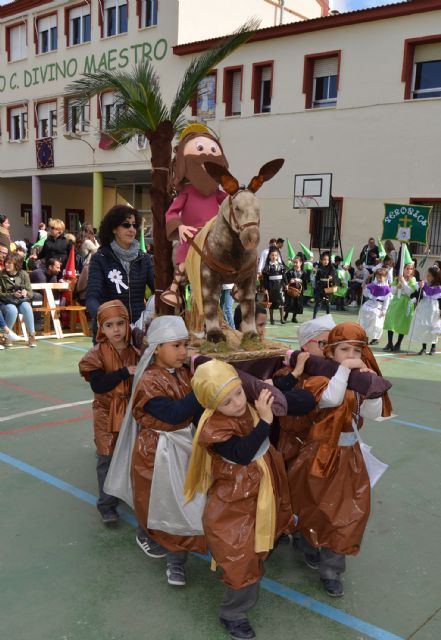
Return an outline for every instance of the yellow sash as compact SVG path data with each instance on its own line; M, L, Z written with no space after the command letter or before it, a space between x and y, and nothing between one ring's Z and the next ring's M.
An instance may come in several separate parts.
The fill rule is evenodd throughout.
M185 268L191 287L193 300L196 305L198 313L202 316L204 311L203 308L201 282L201 255L190 246L185 263ZM216 215L201 229L193 239L202 252L207 235L216 222Z

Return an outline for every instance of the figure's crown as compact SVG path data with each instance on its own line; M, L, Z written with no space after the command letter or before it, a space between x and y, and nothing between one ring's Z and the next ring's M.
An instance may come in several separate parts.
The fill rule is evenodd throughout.
M193 122L188 125L181 131L180 136L180 140L181 140L191 133L211 134L210 130L203 123Z

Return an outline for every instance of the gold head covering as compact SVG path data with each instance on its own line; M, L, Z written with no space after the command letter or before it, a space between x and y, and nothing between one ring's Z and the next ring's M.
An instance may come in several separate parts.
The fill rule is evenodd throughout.
M121 317L126 321L125 334L125 341L128 345L131 334L130 324L128 311L124 304L119 300L113 300L102 304L98 310L97 317L98 329L96 338L97 342L105 342L107 339L102 330L103 323L112 318Z
M213 414L221 402L229 393L242 384L237 372L233 366L227 363L213 359L198 367L192 379L192 387L198 401L205 409L199 421L198 427L192 445L192 453L184 486L184 497L187 502L191 500L196 492L207 493L212 481L211 466L211 457L207 450L198 445L199 436L205 423ZM257 503L255 533L255 553L266 552L274 547L274 543L276 516L276 509L271 475L263 456L255 460L262 472ZM258 423L259 417L254 407L248 405L254 421L254 427Z

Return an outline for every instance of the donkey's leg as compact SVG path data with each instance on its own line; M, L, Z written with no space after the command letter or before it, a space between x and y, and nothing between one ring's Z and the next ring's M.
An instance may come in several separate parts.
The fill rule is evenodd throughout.
M202 298L204 307L205 323L207 335L207 340L211 342L216 342L225 341L226 339L220 327L219 322L218 310L221 288L221 280L218 274L213 273L206 265L202 265L201 272Z
M254 275L245 279L237 284L238 290L238 298L240 305L242 317L241 331L245 334L257 336L255 320L255 279Z

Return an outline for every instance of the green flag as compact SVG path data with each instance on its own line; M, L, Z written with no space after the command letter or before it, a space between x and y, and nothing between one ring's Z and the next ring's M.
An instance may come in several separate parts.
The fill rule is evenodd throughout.
M402 249L404 253L404 265L411 264L415 263L414 262L412 258L408 249L407 244L403 243L402 245Z
M287 245L288 259L292 261L295 256L296 255L294 250L288 238L286 241L287 243Z
M309 249L301 242L300 241L300 245L302 253L305 255L306 260L310 261L313 257L313 252Z
M140 232L139 244L139 248L141 252L146 253L145 241L144 230L144 220L143 220L141 225Z
M348 253L344 258L342 264L342 266L349 266L351 263L353 257L354 247L353 245L352 247Z
M378 241L379 255L379 259L382 260L387 256L385 255L387 255L383 244L379 236L378 237Z
M385 203L385 216L383 222L383 230L382 239L398 240L402 242L414 241L423 244L427 244L428 233L429 229L429 220L432 209L432 206L425 206L417 204L406 205Z
M43 246L46 239L47 238L41 237L37 242L32 245L32 248L39 246Z

